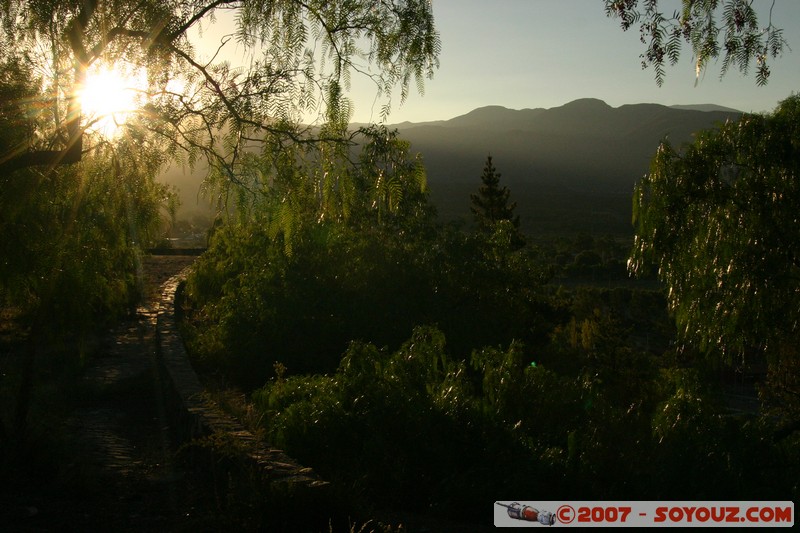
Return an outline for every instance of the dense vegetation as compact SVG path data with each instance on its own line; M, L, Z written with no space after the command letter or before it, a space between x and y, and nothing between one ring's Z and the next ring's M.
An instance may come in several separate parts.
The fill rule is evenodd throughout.
M23 363L9 357L4 368L13 378L3 382L0 391L3 408L0 412L0 438L8 431L24 440L36 369L34 361L38 352L61 352L76 365L87 355L93 337L99 329L134 310L141 295L139 273L142 252L160 238L175 202L172 190L154 180L163 161L163 154L140 135L122 136L114 145L92 137L93 148L80 163L44 169L32 168L0 173L0 303L5 324L9 319L16 329L26 333L28 345ZM13 60L3 63L0 56L0 75L7 83L0 87L8 93L0 108L0 152L17 145L19 139L34 138L41 132L35 119L20 115L18 103L37 94L41 80ZM55 363L52 359L44 367L48 373Z
M800 334L798 284L800 273L800 221L797 214L800 203L798 147L800 140L800 96L794 95L784 100L771 114L750 116L699 135L696 141L683 152L665 143L654 157L649 175L636 186L634 208L637 233L632 256L632 269L656 265L667 290L682 342L693 343L710 356L730 361L762 361L769 367L771 412L789 432L800 427L800 412L797 408L798 386L796 370Z
M725 364L688 345L678 344L665 293L653 274L633 281L624 266L632 244L609 237L531 235L522 246L511 219L459 227L440 224L418 179L420 162L410 159L407 144L381 130L363 149L370 162L391 160L401 202L381 210L373 192L386 176L386 164L363 164L354 177L358 214L324 218L315 195L293 196L275 179L270 190L287 194L247 204L248 215L221 222L187 286L189 321L184 327L196 365L217 382L246 391L260 414L261 428L270 440L316 470L361 505L419 511L444 509L486 521L485 503L500 494L518 493L534 499L790 499L797 493L797 438L754 410L734 410L725 392L755 393L751 382L764 376ZM297 212L290 232L280 230L268 215L291 199L309 210ZM313 173L316 160L299 172Z
M386 97L383 114L389 113L393 91L399 87L402 102L413 79L419 88L436 67L439 44L429 2L409 0L395 2L239 1L208 2L107 0L88 1L11 0L0 5L0 219L0 305L14 316L30 344L24 356L14 359L10 373L19 384L2 383L3 408L0 412L0 435L24 443L38 357L63 337L77 337L80 345L69 355L85 355L83 335L126 313L137 301L137 259L143 247L154 242L165 210L174 212L173 196L155 181L165 163L207 166L219 179L242 184L240 161L255 143L278 151L282 145L344 141L338 131L301 126L299 116L347 116L351 104L341 89L349 84L351 71L368 71L378 93ZM98 100L117 92L122 108L95 110L83 99L84 91L92 92L93 77L106 71L125 89L101 87ZM208 59L192 41L220 17L230 15L232 28ZM235 33L239 58L244 49L246 69L230 65L221 50ZM104 121L117 123L113 133L104 130ZM123 103L123 93L136 95Z
M29 348L2 369L0 443L5 474L39 437L28 428L38 362L48 372L58 367L53 348L66 340L65 359L79 364L93 331L129 310L137 301L137 267L142 248L157 237L162 208L169 210L171 195L153 179L166 161L207 162L210 189L231 202L211 237L211 246L187 284L187 337L198 367L218 382L244 389L259 411L266 436L332 481L339 492L361 506L418 511L442 510L485 521L485 504L502 494L545 499L795 499L798 475L796 403L770 417L731 411L721 390L725 359L704 357L712 342L688 334L678 346L666 312L670 304L682 329L694 323L703 298L732 271L750 306L719 317L720 337L746 355L755 348L770 371L763 395L791 401L797 382L797 348L785 339L760 346L753 338L776 332L767 322L785 308L793 342L796 334L796 208L796 100L760 128L758 120L707 138L684 160L665 147L642 191L673 204L684 199L660 184L686 184L695 201L687 206L690 235L653 226L647 201L640 201L640 235L720 247L690 259L658 241L636 241L637 271L654 257L671 293L628 283L618 240L553 238L533 232L523 245L514 219L496 220L478 230L440 225L427 199L424 167L394 133L370 127L353 138L347 130L351 104L344 94L351 72L366 73L386 100L381 117L387 117L396 85L403 101L413 78L419 85L436 69L440 45L429 2L423 0L365 1L85 1L9 0L0 9L0 304L16 318ZM711 17L718 3L684 2L681 14L667 20L652 0L638 12L636 1L606 1L607 12L651 39L644 58L661 82L663 61L675 62L682 42L692 45L699 71L720 54L719 29L725 29L723 68L755 65L758 84L769 78L767 60L783 51L783 37L771 23L761 33L749 4L726 0L720 25ZM95 134L78 96L93 67L148 72L134 114L114 139ZM235 13L237 43L249 53L244 70L197 56L191 32L226 11ZM759 162L722 161L745 173L722 173L713 190L698 189L695 170L717 172L716 148ZM765 241L771 266L789 263L776 286L769 275L751 281L742 274L764 274ZM768 213L779 206L776 232L736 233L742 221L773 229ZM755 214L742 209L740 192L758 200ZM690 287L674 283L682 271L700 275ZM300 127L307 113L316 113L323 126ZM722 292L714 303L724 308L738 292ZM735 319L754 311L742 337ZM783 149L785 154L763 149L765 139Z

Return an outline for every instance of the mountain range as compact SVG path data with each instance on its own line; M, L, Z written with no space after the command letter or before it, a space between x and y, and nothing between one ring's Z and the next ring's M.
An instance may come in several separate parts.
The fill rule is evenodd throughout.
M487 157L491 156L502 186L508 187L523 229L528 234L572 234L579 232L631 235L631 201L634 184L648 171L650 161L661 141L667 139L676 147L691 140L694 133L742 117L740 111L713 105L667 107L655 104L635 104L612 107L600 100L587 98L574 101L560 107L514 110L499 106L482 107L449 120L415 123L406 122L387 126L399 131L401 138L410 141L412 154L420 153L427 169L430 197L443 221L470 220L470 194L477 192ZM204 212L196 193L201 176L173 170L163 179L181 189L184 217L190 220L192 211Z
M633 186L648 170L650 161L663 139L678 147L691 140L695 132L717 127L726 121L740 119L742 112L713 105L669 107L655 104L632 104L614 108L600 100L587 98L574 101L556 108L513 110L498 106L483 107L449 120L420 123L403 123L389 126L411 143L411 151L422 155L427 171L432 200L444 220L469 219L470 194L478 191L487 157L491 156L496 172L500 173L500 185L509 187L511 200L517 203L516 213L520 215L523 229L527 232L606 232L614 234L629 234L632 230L630 218Z

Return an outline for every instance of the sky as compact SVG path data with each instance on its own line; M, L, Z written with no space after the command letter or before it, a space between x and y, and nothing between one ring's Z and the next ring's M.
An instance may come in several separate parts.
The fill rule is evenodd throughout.
M636 26L624 33L617 20L605 16L604 0L432 0L435 21L441 40L440 66L432 79L425 79L424 95L419 94L413 82L407 99L401 106L398 88L392 99L392 112L387 122L393 124L451 119L480 107L498 105L513 109L557 107L581 98L597 98L614 107L638 103L656 103L666 105L715 104L747 112L770 112L782 100L800 90L800 0L752 0L762 26L768 21L771 6L773 23L783 29L790 48L781 57L770 60L772 74L767 86L758 87L753 68L747 76L732 68L722 79L719 75L720 61L711 64L701 79L697 81L691 49L684 44L679 64L666 67L666 79L661 88L655 83L653 68L642 69L640 55L645 51ZM376 99L374 85L354 74L349 95L355 106L352 122L379 122L385 99ZM662 11L670 14L680 7L680 0L660 0ZM202 40L216 48L218 34L211 30ZM232 28L223 23L222 34Z
M406 103L399 105L399 91L393 100L389 124L450 119L483 106L498 105L513 109L558 107L579 98L599 98L614 107L636 103L656 103L665 105L716 104L747 112L772 111L781 100L800 90L800 0L775 0L772 23L784 29L784 36L792 50L771 61L771 77L766 87L757 87L753 69L747 77L732 69L720 80L718 64L712 64L697 84L691 49L684 46L679 64L667 68L664 85L657 87L652 68L642 70L640 56L644 51L637 27L623 33L618 20L605 17L603 0L433 0L434 14L442 45L439 67L432 80L426 80L424 96L412 86ZM356 107L353 122L378 122L383 100L375 101L374 90L366 84L353 83L351 96ZM754 0L754 6L766 22L773 0ZM669 12L680 2L662 2Z

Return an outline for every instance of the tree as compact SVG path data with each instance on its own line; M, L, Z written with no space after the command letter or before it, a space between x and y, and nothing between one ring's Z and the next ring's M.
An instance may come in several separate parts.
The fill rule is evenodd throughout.
M634 197L635 244L628 265L634 274L654 264L667 287L669 304L684 343L690 343L728 363L766 357L769 372L759 391L765 413L784 424L775 432L775 438L787 437L800 427L800 373L798 311L799 275L797 210L800 198L797 183L798 96L790 96L771 115L748 115L738 122L725 124L717 131L703 132L682 152L663 142L652 162L650 173L637 185ZM782 30L773 24L774 3L764 2L769 10L758 13L750 0L681 1L682 9L669 17L660 10L658 0L646 0L640 9L638 0L605 0L606 15L620 20L623 31L639 24L641 42L647 46L642 58L642 68L654 67L657 85L663 84L665 63L677 64L683 43L690 45L698 81L711 61L722 57L720 78L736 67L745 76L755 64L755 82L765 86L770 76L769 60L780 56L787 47Z
M747 76L752 63L756 66L755 78L758 85L766 84L770 74L769 59L779 57L787 45L781 29L773 25L772 14L773 1L766 14L767 22L763 23L764 13L758 14L751 0L713 0L709 1L681 0L681 9L668 16L659 8L659 0L644 0L640 9L638 0L605 0L605 9L607 16L620 19L621 28L625 31L638 24L641 42L648 47L642 55L642 68L654 67L656 84L662 85L665 75L665 62L674 65L679 61L681 48L684 43L691 46L698 80L707 67L710 61L722 56L721 77L734 67Z
M350 139L339 125L349 117L350 105L343 93L353 72L371 77L379 94L390 97L399 84L401 101L406 98L412 77L420 88L438 64L439 41L428 0L270 0L213 0L190 2L179 0L8 0L0 3L0 203L0 247L8 252L0 262L0 297L29 305L31 347L21 381L16 418L18 434L24 433L32 383L34 357L44 329L52 328L52 316L74 317L116 312L135 281L136 253L157 220L159 204L170 196L152 182L167 158L192 164L204 159L224 187L234 183L244 195L249 174L259 169L251 164L254 145L260 144L266 159L280 162L269 170L288 172L296 165L288 157L307 145L349 145ZM93 69L112 68L144 77L134 119L126 121L124 133L113 139L91 133L94 118L83 113L80 95ZM223 38L210 60L197 52L192 34L212 26L219 16L234 19L236 30ZM244 53L243 69L221 59L234 37ZM313 128L299 123L308 112L316 112L338 127ZM78 314L59 297L71 289Z
M504 186L499 185L501 174L497 173L492 161L492 157L488 155L481 178L482 182L477 194L470 194L472 204L471 211L480 229L485 230L491 230L494 224L502 220L510 221L515 229L519 229L519 216L513 214L516 204L515 202L509 203L510 191Z
M794 95L781 102L773 113L766 115L745 115L740 121L726 123L717 130L703 131L682 152L663 142L652 162L649 174L636 186L634 200L635 242L629 268L635 273L654 263L668 291L668 300L683 339L710 354L720 355L727 361L765 355L773 372L792 367L800 337L800 200L800 158L800 96ZM800 394L795 377L793 395Z
M78 95L90 69L102 65L126 65L130 71L146 70L147 82L140 111L145 119L142 123L161 141L188 152L190 163L202 156L225 171L232 180L244 147L271 134L296 142L305 139L296 125L303 113L338 104L344 99L339 88L348 86L352 71L371 77L379 93L391 96L394 86L401 85L401 101L406 97L412 77L421 89L424 76L430 77L438 64L439 38L434 26L429 0L393 0L377 2L365 0L211 0L192 2L177 0L69 0L61 3L48 0L10 0L0 4L0 22L6 43L0 53L36 72L48 72L44 94L38 101L17 103L21 113L34 118L37 130L23 145L0 146L0 174L30 167L78 162L90 147L85 146L86 123ZM220 16L235 19L236 32L223 38L215 55L210 60L199 55L191 38L193 32L209 28ZM233 38L244 52L246 68L240 69L220 59Z
M99 323L128 311L139 296L136 269L142 248L154 242L161 228L161 215L173 198L169 190L153 180L163 161L163 152L139 136L120 136L114 146L106 142L97 144L89 156L72 165L61 165L50 169L22 168L15 172L0 172L0 305L15 309L22 328L28 330L28 349L23 365L15 417L15 428L20 435L24 432L34 373L34 359L41 344L69 340L80 348L86 337ZM19 57L9 57L3 44L0 48L0 152L22 153L38 133L35 113L20 112L20 103L30 103L29 110L36 111L34 103L41 101L42 76ZM0 434L4 433L4 423L0 419Z
M658 267L661 279L668 285L670 302L685 338L698 341L702 348L715 348L726 354L743 353L749 346L769 350L800 333L800 299L800 221L797 217L800 200L798 141L800 137L800 96L786 98L771 115L745 115L739 122L729 122L718 129L703 132L681 152L665 142L659 148L648 173L636 187L634 198L636 233L631 268L635 272L651 261Z

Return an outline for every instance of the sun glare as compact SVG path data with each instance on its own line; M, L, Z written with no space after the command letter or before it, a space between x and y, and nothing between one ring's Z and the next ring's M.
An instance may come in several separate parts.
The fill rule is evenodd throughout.
M80 96L82 110L88 129L95 131L106 137L113 137L121 126L127 121L128 117L137 106L141 90L144 86L143 76L130 75L113 68L103 68L88 72L86 81Z

